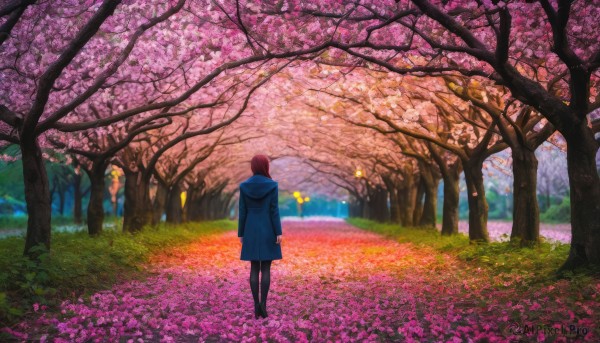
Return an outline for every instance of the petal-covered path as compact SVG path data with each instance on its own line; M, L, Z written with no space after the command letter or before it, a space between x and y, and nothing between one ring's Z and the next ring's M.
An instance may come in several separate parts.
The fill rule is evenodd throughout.
M144 281L128 282L74 303L64 303L60 318L42 315L35 323L25 323L14 329L29 338L60 342L231 342L344 342L357 341L438 342L577 341L598 341L599 305L597 295L600 285L579 291L587 294L571 298L572 286L565 280L537 291L521 287L518 281L497 276L493 278L453 258L422 247L398 243L376 234L352 227L342 222L284 221L283 260L273 261L267 305L269 318L254 319L252 299L249 286L249 262L239 260L241 247L235 231L207 237L187 246L156 257L151 263L157 274ZM575 336L577 330L583 335Z

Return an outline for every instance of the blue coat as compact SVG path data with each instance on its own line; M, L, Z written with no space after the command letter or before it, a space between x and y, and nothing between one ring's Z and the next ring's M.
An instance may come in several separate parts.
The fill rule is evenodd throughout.
M239 210L238 223L238 237L243 237L243 241L240 259L248 261L255 260L271 260L282 259L281 245L276 243L276 235L282 235L282 230L278 205L278 183L267 177L256 174L240 184Z

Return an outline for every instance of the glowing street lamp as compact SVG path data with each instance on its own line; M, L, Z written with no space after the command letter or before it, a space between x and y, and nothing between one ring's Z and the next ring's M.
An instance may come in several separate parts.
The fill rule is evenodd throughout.
M181 192L180 197L181 201L181 205L182 209L184 208L187 198L187 193L188 192L185 191Z
M302 196L301 192L297 191L296 191L294 192L293 193L293 197L294 196L297 202L297 206L299 215L302 219L303 217L303 204L310 201L310 197L307 196L305 197Z
M113 214L116 218L117 215L118 203L118 192L121 187L120 177L124 175L123 170L118 167L113 165L110 173L111 177L111 184L108 189L111 196L111 201L113 209ZM153 194L150 196L154 196Z
M354 174L355 177L359 178L364 177L364 175L363 171L357 168Z

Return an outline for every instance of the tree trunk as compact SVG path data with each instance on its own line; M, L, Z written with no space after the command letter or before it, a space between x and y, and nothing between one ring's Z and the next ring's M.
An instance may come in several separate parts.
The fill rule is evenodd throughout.
M432 165L425 165L424 163L420 163L421 177L424 194L425 195L422 213L419 219L419 226L427 226L436 227L437 207L437 190L439 185L440 179L439 173L434 168Z
M395 223L400 224L400 210L398 200L398 195L396 186L390 178L386 177L383 179L387 189L389 195L390 205L390 219L391 223Z
M178 182L172 186L168 194L166 205L166 222L173 224L182 224L182 215L183 213L181 203L181 188Z
M74 174L73 193L73 219L76 224L82 224L82 211L83 213L82 205L82 201L83 195L81 191L82 176L80 171Z
M487 229L488 205L485 196L485 191L482 170L482 163L484 162L477 159L472 159L467 161L463 161L465 177L465 179L467 186L469 210L469 239L472 241L478 241L489 242L489 235Z
M361 202L357 199L352 203L352 217L357 217L361 218L362 216L362 206Z
M413 217L416 204L417 196L417 185L414 174L407 173L403 183L398 191L399 193L399 200L401 208L401 225L405 227L410 227L414 226Z
M349 213L350 217L358 217L363 218L363 208L364 198L360 198L356 197L351 200L349 204Z
M564 264L560 267L559 272L591 264L596 266L600 266L600 181L596 164L596 156L598 149L598 144L594 139L585 119L570 135L564 135L567 142L567 157L570 191L571 218L572 236L569 255Z
M423 211L421 216L419 226L425 226L436 227L437 215L437 186L439 183L439 179L433 181L436 181L434 185L425 185L425 197L424 202Z
M511 234L511 241L520 241L520 246L534 245L539 243L539 207L537 199L537 170L538 162L534 151L524 148L514 148L513 146L512 151L514 183L513 184L514 199L513 210L513 224Z
M185 211L186 221L200 221L200 218L198 210L198 203L199 199L197 195L194 195L194 198L188 199L188 203L187 208Z
M28 222L24 252L25 255L33 259L37 257L39 253L29 250L39 244L43 244L48 250L50 249L51 233L51 203L49 183L45 166L41 150L35 138L33 141L22 141L20 145L22 160L24 180L24 190L27 207L28 217Z
M142 172L137 172L125 171L125 199L124 208L123 231L126 232L136 232L142 230L144 226L150 224L152 220L152 209L149 203L149 194L148 185L143 177Z
M395 186L391 188L388 191L390 198L390 221L393 223L399 224L401 223L401 219L400 210L398 198L397 188Z
M205 190L203 190L202 194L197 198L195 208L197 209L195 210L196 216L196 220L201 221L205 220L207 219L206 208L206 199L207 195ZM297 211L298 209L297 215L300 216L300 209L298 205L297 206Z
M94 164L88 174L90 181L90 197L88 205L87 216L88 232L90 236L97 236L103 231L104 211L103 205L105 188L105 179L106 163L102 163L98 164Z
M386 222L389 217L389 211L387 205L387 190L384 188L378 185L373 190L370 196L369 207L370 219L380 222Z
M186 222L191 221L191 217L190 210L193 204L194 198L195 200L196 193L195 189L191 187L188 187L187 194L187 199L185 203L182 212L183 210L182 217L182 222ZM232 197L235 193L235 191L232 195Z
M206 212L206 218L209 220L213 220L215 217L215 208L216 198L213 190L211 190L207 195L205 204ZM304 217L305 213L304 208L304 203L300 204L299 203L300 209L301 217Z
M417 190L414 210L412 216L412 222L414 226L415 226L419 225L420 221L423 211L423 201L425 193L425 189L423 180L420 178L418 183L415 184Z
M431 144L427 144L432 157L437 164L444 182L443 206L442 225L441 234L446 236L451 235L458 234L459 210L459 185L460 175L462 171L462 162L459 158L454 159L454 163L450 163L445 160L437 147L436 147Z
M443 213L441 234L446 236L451 235L458 234L459 210L459 183L462 166L459 160L458 160L455 165L447 167L448 174L443 175L444 185Z
M369 206L368 205L370 200L367 195L367 198L362 201L361 204L361 217L364 218L370 218Z
M239 217L239 209L237 205L237 201L232 201L230 205L230 210L233 210L233 216L228 218L231 220L232 220ZM186 218L188 218L189 214L184 211ZM185 219L188 220L190 219ZM187 205L186 206L187 208Z
M228 192L224 197L222 201L222 213L219 219L223 219L231 217L230 216L231 209L233 204L232 201L233 197L235 194L235 192ZM184 221L185 219L185 212L184 214Z
M168 195L168 191L165 185L158 181L156 195L153 204L153 211L152 226L157 225L160 223L163 213L165 212L167 199Z

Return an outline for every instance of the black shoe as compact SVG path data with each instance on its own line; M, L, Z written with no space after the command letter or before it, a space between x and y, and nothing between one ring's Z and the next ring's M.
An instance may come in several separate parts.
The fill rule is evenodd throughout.
M260 304L255 302L254 304L255 310L255 319L258 319L260 315L261 316L262 316L262 312L260 306Z
M261 302L260 305L261 315L263 318L267 318L268 316L266 308L266 304L265 304Z

